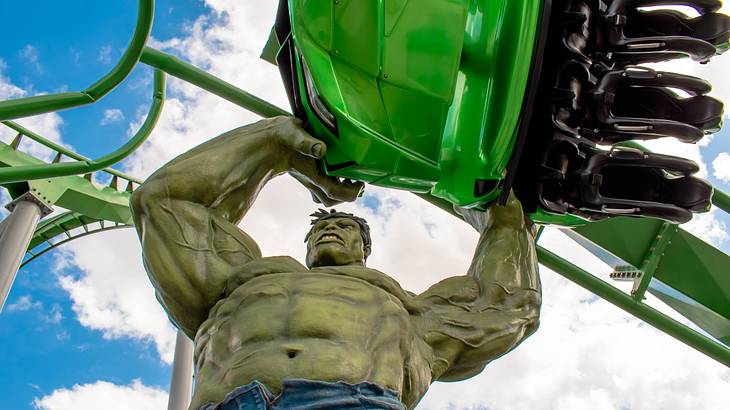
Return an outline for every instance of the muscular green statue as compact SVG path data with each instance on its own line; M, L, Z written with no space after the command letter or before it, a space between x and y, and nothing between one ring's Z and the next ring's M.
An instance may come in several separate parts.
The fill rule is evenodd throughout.
M179 156L157 171L133 194L131 203L146 267L159 300L174 323L194 341L196 382L191 409L346 408L391 409L413 408L433 381L457 381L476 375L490 362L514 348L537 329L541 294L534 243L518 201L513 196L506 206L491 206L487 212L462 210L464 217L481 235L467 275L447 278L419 295L403 290L390 276L364 266L371 249L369 229L365 220L346 213L319 211L307 236L306 267L288 256L263 257L254 240L237 227L265 184L278 175L289 172L327 206L357 198L363 185L330 177L321 172L317 160L325 154L325 145L305 132L297 119L279 117L232 130Z

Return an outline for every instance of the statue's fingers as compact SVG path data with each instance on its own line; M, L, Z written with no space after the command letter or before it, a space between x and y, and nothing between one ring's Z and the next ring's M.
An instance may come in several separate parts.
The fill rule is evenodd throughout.
M326 152L326 147L325 143L309 134L302 126L301 120L294 118L279 131L283 140L298 152L306 156L318 159L322 158Z
M321 189L326 195L330 199L340 202L350 202L355 200L361 193L364 188L364 184L362 182L343 179L326 175L317 161L310 160L306 160L298 163L296 167L296 171L308 177L310 181Z
M325 191L317 184L312 181L307 176L294 172L289 173L309 190L315 203L319 203L325 206L330 207L338 204L343 201L337 201L329 197Z
M337 178L324 175L319 175L314 179L313 183L317 185L325 194L330 199L339 202L350 202L356 200L364 188L364 183L357 181L341 180Z
M329 197L338 201L343 201L350 202L356 200L362 192L365 184L359 181L343 180L331 177L327 177L324 181L323 187L328 196Z

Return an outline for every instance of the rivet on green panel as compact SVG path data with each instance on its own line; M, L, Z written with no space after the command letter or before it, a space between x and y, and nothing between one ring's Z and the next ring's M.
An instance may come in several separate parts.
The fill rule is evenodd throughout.
M332 62L333 68L337 75L337 80L348 114L354 119L386 138L392 138L392 134L387 115L384 109L376 78L368 75L353 67L337 60L333 59Z
M382 28L378 1L366 0L341 0L334 11L333 49L337 51L337 58L342 60L362 70L369 75L377 76L379 72L381 57L380 49Z
M396 85L436 97L449 104L453 96L454 85L464 39L464 26L467 14L467 0L421 0L409 2L405 5L391 31L389 36L385 38L383 72L388 74L388 80ZM442 23L449 20L449 24Z
M303 0L303 7L300 14L302 22L305 22L305 27L307 32L311 37L315 43L327 51L331 51L332 45L333 16L334 12L332 0Z

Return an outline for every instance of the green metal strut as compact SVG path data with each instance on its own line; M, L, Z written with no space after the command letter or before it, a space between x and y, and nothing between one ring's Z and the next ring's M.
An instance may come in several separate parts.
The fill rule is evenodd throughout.
M290 117L291 113L245 91L202 70L174 56L146 46L139 61L143 63L166 72L170 75L197 86L265 118L283 115Z
M103 169L120 161L129 155L146 140L153 129L161 112L165 96L165 74L159 70L154 71L154 86L153 99L146 119L135 135L125 144L113 152L94 160L85 159L72 162L62 162L50 164L17 166L0 168L0 184L4 184L24 181L73 175L85 174ZM27 135L31 132L13 122L2 122L22 134ZM60 152L57 148L63 147L52 147ZM77 158L84 158L77 155Z
M640 302L618 289L542 247L538 246L537 252L539 262L549 269L553 270L566 278L660 330L725 365L730 367L730 349L716 342L649 306Z
M53 162L60 162L62 155L78 161L92 161L89 158L79 154L66 148L12 121L0 121L4 125L18 132L18 136L26 137L56 152L56 157ZM112 175L141 185L144 182L140 179L121 172L112 168L105 168L102 171ZM19 141L14 141L10 144L19 144Z
M136 26L131 40L125 52L119 61L110 72L82 92L68 92L22 98L0 102L0 120L4 120L29 116L71 108L95 102L103 97L125 79L136 65L149 36L152 24L154 11L154 0L139 0Z

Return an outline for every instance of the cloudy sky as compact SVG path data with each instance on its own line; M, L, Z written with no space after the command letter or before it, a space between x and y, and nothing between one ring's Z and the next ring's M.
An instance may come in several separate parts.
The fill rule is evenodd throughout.
M0 409L163 409L166 405L175 332L155 299L141 264L139 244L132 230L118 230L79 239L31 263L19 273L0 320ZM419 409L726 409L730 400L730 370L543 268L544 302L540 330L509 355L489 365L481 375L465 382L433 385ZM3 15L12 16L0 28L0 99L83 89L110 69L123 51L134 23L137 3L133 0L60 2L48 0L34 2L34 11L22 2L2 1ZM257 59L273 20L275 0L158 0L151 45L174 54L282 107L288 107L276 68ZM476 241L476 234L462 222L409 194L370 187L357 203L341 206L367 217L373 228L374 250L368 264L392 275L411 291L420 291L442 278L465 273ZM171 79L162 119L146 144L117 168L142 178L174 156L229 129L257 120L255 115L185 83ZM97 105L21 120L25 126L93 158L112 150L136 131L148 106L151 89L151 70L140 65L129 79ZM280 177L268 186L242 226L256 239L266 255L289 254L303 261L307 215L316 208L307 192L289 177ZM730 131L724 130L698 146L687 146L664 140L650 145L652 149L691 158L701 163L703 176L724 191L730 191ZM715 86L714 95L730 104L730 57L724 56L705 66L683 61L662 67L708 78ZM547 230L540 243L605 279L610 269L555 230ZM713 212L696 217L686 228L728 252L727 216ZM30 144L22 148L41 158L49 154ZM649 303L677 317L652 298ZM6 143L13 135L3 130L0 137Z

